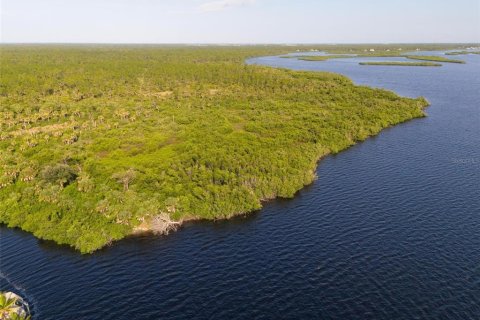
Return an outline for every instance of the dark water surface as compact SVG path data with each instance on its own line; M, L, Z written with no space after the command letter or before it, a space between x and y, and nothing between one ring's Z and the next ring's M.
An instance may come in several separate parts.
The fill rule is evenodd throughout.
M468 64L445 64L440 68L416 67L358 66L359 61L396 60L391 58L333 60L324 62L312 62L274 57L257 58L248 62L306 70L325 70L345 74L359 84L388 88L406 96L425 96L431 103L427 118L414 120L386 130L379 135L321 162L318 169L319 180L303 190L292 200L279 200L268 203L261 212L229 221L213 223L195 223L170 236L160 238L148 236L125 240L92 255L82 256L67 248L38 240L26 233L1 227L0 289L18 290L33 306L36 319L54 320L67 319L299 319L480 319L480 55L459 56Z

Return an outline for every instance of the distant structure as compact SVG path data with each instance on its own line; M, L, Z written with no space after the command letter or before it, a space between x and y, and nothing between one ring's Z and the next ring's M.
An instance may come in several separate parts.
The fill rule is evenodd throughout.
M375 49L371 48L373 49L368 50L371 52L375 52Z

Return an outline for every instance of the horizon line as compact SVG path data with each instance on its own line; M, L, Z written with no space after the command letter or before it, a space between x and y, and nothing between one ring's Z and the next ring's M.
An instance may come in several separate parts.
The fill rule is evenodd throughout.
M464 45L480 45L480 41L466 42L330 42L332 43L324 42L306 42L302 43L286 42L207 42L52 42L6 42L0 41L0 45L37 45L42 44L46 45L50 44L61 45L182 45L209 46L207 45L226 46L270 45L289 46L323 45L416 45L424 44L433 45L453 44Z

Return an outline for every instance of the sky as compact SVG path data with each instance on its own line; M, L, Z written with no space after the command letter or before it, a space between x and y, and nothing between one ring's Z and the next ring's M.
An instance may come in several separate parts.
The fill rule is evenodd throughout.
M1 27L0 34L2 43L202 43L403 43L426 42L432 43L459 42L480 42L480 0L294 0L6 0L0 0Z

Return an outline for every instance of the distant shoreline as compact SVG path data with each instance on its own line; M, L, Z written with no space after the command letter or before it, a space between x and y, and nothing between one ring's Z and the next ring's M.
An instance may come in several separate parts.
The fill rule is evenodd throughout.
M452 59L439 56L435 56L404 54L398 51L394 52L389 51L387 52L375 52L352 54L339 54L317 55L287 55L281 56L281 58L296 59L306 61L327 61L333 59L340 59L363 58L404 58L412 60L417 60L438 62L449 63L454 63L465 64L465 61L456 59ZM438 66L436 65L419 65L411 64L411 66Z

